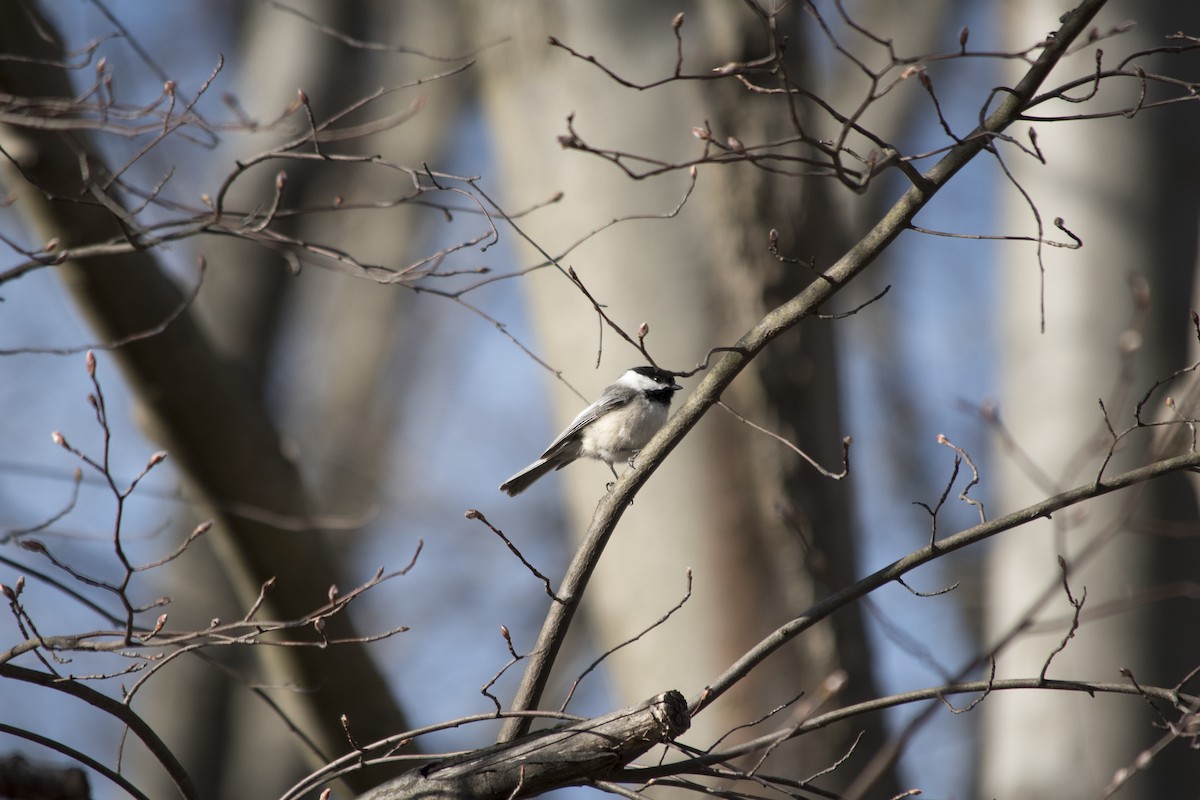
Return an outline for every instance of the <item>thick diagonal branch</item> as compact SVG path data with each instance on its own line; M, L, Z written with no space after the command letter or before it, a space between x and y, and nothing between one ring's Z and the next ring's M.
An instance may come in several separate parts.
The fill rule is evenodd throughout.
M983 123L915 181L883 218L825 273L789 301L769 312L735 344L711 370L680 410L639 454L638 469L627 471L598 506L590 526L557 593L562 602L552 604L511 707L517 711L536 709L565 635L601 553L631 499L669 453L712 406L719 401L725 389L761 350L779 335L816 313L839 290L865 270L905 229L944 185L1018 118L1051 71L1107 1L1085 0L1063 16L1061 28L1049 38L1040 56L1017 86L1011 89ZM511 740L527 730L528 720L513 716L499 734L501 742Z

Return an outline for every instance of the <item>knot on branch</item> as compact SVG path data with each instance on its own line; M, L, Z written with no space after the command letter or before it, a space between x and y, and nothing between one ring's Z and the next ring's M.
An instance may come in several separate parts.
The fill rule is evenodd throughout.
M690 724L686 700L678 691L670 690L629 708L567 725L533 733L512 742L496 745L432 763L409 772L361 796L358 800L451 800L498 800L533 796L557 788L605 778L655 746L670 741L687 730Z

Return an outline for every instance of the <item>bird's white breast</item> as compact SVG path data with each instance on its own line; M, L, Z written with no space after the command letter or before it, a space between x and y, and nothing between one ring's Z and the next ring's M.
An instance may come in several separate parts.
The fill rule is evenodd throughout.
M644 397L637 397L627 407L600 417L585 430L581 444L582 455L600 459L611 464L631 457L644 446L663 425L668 417L669 408L665 403L652 402Z

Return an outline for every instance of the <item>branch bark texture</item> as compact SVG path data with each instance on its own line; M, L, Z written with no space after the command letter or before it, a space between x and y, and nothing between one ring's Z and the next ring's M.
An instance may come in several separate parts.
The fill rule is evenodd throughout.
M497 800L532 796L557 788L606 779L657 744L665 743L686 731L690 724L686 701L680 693L672 690L658 695L638 705L586 721L529 735L511 743L506 743L425 765L360 796L360 800Z

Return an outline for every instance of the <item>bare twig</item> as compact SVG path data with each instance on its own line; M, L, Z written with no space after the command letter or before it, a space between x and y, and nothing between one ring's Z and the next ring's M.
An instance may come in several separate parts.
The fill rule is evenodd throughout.
M843 457L842 470L836 474L823 467L811 457L788 439L760 426L744 417L723 401L719 401L717 405L739 421L755 430L768 436L789 448L808 463L823 476L835 480L842 480L849 475L848 453L853 439L848 436L842 439Z
M634 635L607 650L598 657L586 668L579 675L572 683L560 707L559 711L565 711L581 682L606 659L619 650L640 640L653 630L665 623L688 602L692 594L692 572L690 568L686 571L686 591L684 595L674 606L652 623Z
M1055 657L1066 648L1069 642L1074 636L1080 624L1080 617L1087 595L1086 586L1079 598L1074 597L1069 584L1069 574L1066 560L1060 555L1057 560L1062 576L1062 585L1064 593L1073 610L1070 625L1057 646L1048 655L1039 674L1040 680L1045 680L1050 666Z
M482 513L475 509L468 509L465 513L466 518L480 521L497 536L533 575L541 581L548 596L556 602L562 602L554 593L549 579L528 561L512 541L500 530L490 523Z

